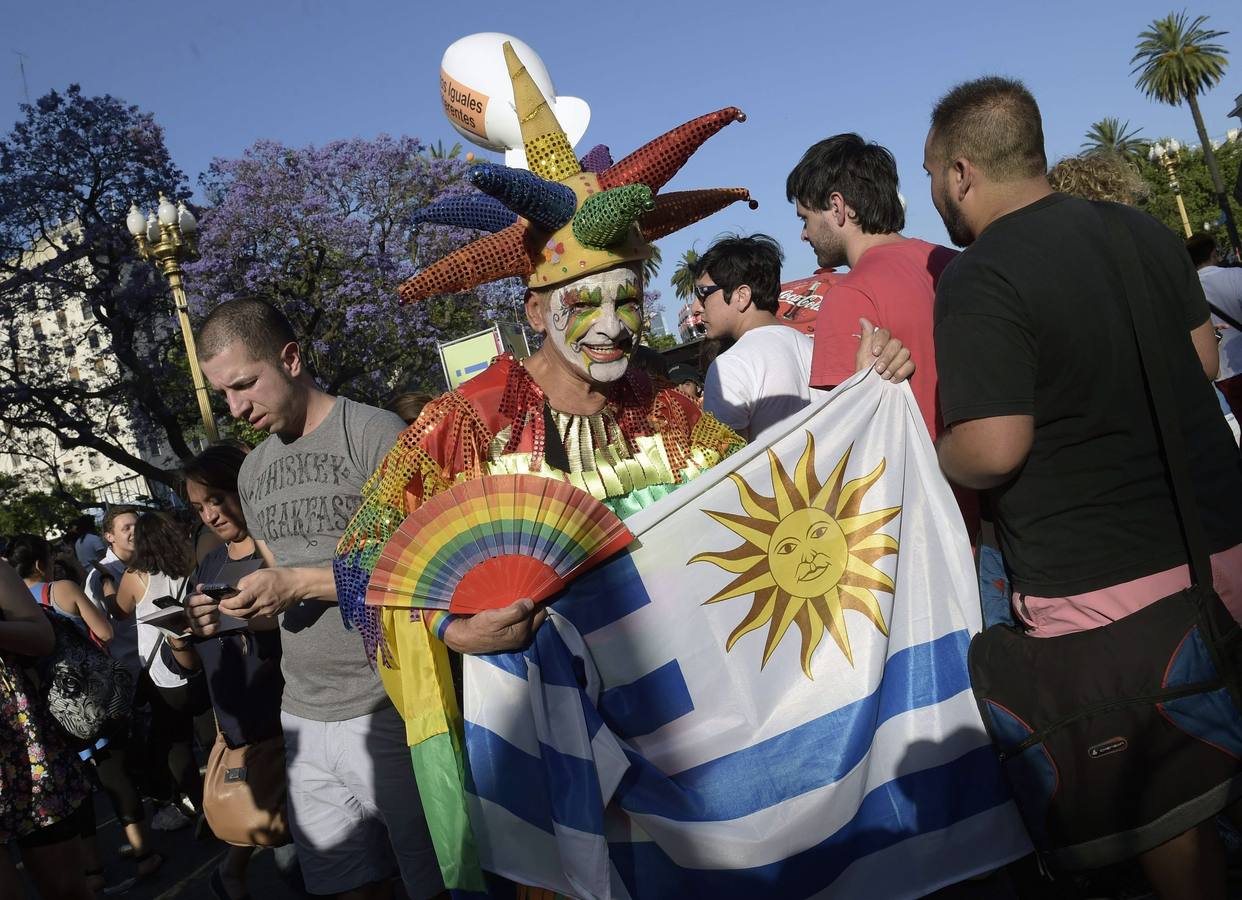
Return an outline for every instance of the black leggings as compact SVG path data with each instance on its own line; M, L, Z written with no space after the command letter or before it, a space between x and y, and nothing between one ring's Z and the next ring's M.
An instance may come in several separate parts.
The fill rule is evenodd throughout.
M150 704L152 712L151 745L152 765L158 767L165 763L169 778L160 780L167 785L160 799L175 803L181 794L188 797L197 810L201 810L202 796L202 781L193 751L193 719L191 705L191 689L186 685L170 688L157 687L144 671L139 683L139 696Z
M107 796L119 821L124 825L136 824L144 821L144 808L133 777L128 768L130 756L130 734L128 722L124 726L112 730L108 735L108 745L104 748L93 752L92 756L99 782Z

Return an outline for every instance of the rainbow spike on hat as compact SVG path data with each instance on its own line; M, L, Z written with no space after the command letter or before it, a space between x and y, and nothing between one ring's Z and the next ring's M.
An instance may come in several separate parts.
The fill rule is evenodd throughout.
M459 292L503 277L524 276L531 288L546 288L650 256L651 241L679 230L741 199L757 206L743 187L676 192L661 196L659 191L707 139L732 122L746 120L740 110L730 107L696 118L653 140L615 164L606 146L596 146L579 161L547 102L508 42L503 45L530 172L487 163L474 167L466 178L483 192L440 201L415 217L415 222L437 222L478 228L494 232L446 256L399 286L403 304L441 294Z

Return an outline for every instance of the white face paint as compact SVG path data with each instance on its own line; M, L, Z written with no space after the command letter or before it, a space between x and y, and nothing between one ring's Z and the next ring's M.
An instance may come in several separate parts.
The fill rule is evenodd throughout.
M556 290L552 295L547 319L548 339L575 370L591 381L606 383L621 379L628 365L629 356L640 337L642 324L642 294L640 274L628 267L621 267L586 276Z

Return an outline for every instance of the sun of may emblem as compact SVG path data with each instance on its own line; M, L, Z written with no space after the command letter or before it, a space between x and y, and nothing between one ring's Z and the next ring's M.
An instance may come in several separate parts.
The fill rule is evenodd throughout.
M768 623L761 668L765 665L793 624L801 634L801 666L809 679L811 657L827 630L852 666L853 656L843 610L853 609L863 614L886 636L887 628L874 591L893 592L893 580L872 564L898 550L898 541L879 530L899 514L901 506L863 512L864 493L882 476L886 463L882 460L868 475L845 482L844 478L852 447L848 448L825 482L820 483L814 470L814 437L807 431L807 445L790 478L773 452L768 451L774 497L761 496L737 472L729 476L737 487L745 514L704 511L744 540L742 545L728 552L697 554L690 562L708 562L739 576L705 602L715 603L753 593L751 609L729 637L725 648L730 652L741 637Z

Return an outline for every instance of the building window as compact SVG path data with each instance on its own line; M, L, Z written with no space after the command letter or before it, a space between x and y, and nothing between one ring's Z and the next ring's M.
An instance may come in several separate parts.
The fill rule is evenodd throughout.
M41 321L36 320L32 325L33 334L36 340L44 340L44 335L43 327Z
M102 358L96 358L94 361L93 366L96 373L101 374L107 374L107 366L106 361Z
M89 464L92 471L98 471L101 466L98 456L92 452L89 456Z
M19 357L14 359L14 364L13 366L15 373L19 375L24 374L25 370L25 365L23 360Z
M91 317L91 306L89 300L83 298L80 303L80 309L81 315L84 321L89 321Z
M68 371L68 376L71 381L76 382L80 382L81 380L79 370L77 367L70 367Z
M95 331L90 331L87 336L88 345L93 349L98 349L100 342L98 335Z
M75 344L71 341L65 341L62 346L62 350L65 356L69 358L73 357L75 353Z
M66 329L68 324L66 312L62 309L58 309L55 314L56 320L61 329Z

